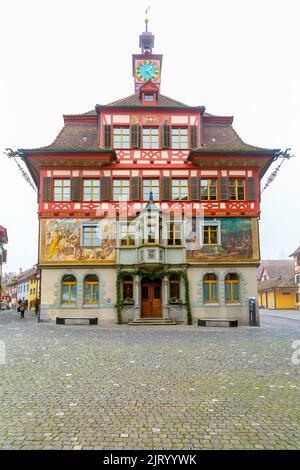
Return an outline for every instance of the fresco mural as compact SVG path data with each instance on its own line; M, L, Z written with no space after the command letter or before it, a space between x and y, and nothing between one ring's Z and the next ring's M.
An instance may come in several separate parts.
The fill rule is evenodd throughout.
M40 263L59 263L63 262L78 263L86 262L96 263L115 262L116 232L116 224L114 219L104 219L99 222L99 231L100 245L92 248L86 248L82 246L81 239L81 225L83 221L76 219L69 219L51 219L41 220L41 228L40 259ZM85 219L84 224L94 224L94 220Z
M214 260L227 262L232 259L236 261L239 260L251 260L259 258L258 243L257 222L255 219L241 218L225 218L217 220L221 220L221 245L203 245L197 248L197 243L192 244L193 238L191 235L189 238L190 243L187 243L187 261L210 261ZM198 233L194 230L193 232L195 240L198 239Z

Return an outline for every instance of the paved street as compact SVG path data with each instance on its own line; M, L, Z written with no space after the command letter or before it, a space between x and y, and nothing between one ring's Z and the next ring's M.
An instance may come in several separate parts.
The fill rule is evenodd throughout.
M6 344L6 364L0 365L1 381L0 418L1 422L0 448L5 449L227 449L299 449L300 365L292 365L292 340L300 340L300 322L275 318L263 313L262 328L237 328L157 327L116 327L108 329L91 326L60 326L36 323L33 315L28 313L22 322L15 313L1 311L0 316L0 339Z

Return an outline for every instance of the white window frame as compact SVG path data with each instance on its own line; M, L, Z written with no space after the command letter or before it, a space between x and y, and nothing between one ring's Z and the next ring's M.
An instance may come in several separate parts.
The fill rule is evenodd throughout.
M200 245L201 247L206 246L217 246L221 245L221 221L219 220L217 221L200 221ZM204 227L207 226L217 226L218 228L218 237L217 244L204 244Z

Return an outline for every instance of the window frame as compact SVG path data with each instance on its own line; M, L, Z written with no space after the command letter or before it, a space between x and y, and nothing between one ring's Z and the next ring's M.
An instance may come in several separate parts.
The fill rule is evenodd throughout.
M122 219L119 223L119 247L122 248L128 248L135 247L136 245L136 239L135 235L136 231L136 224L132 223L132 221L122 221ZM122 240L125 240L125 239L122 238L122 226L126 226L126 244L122 244ZM132 240L130 237L130 228L134 229L133 230L133 244L130 244L130 240Z
M214 304L219 303L219 281L218 276L214 273L206 273L203 278L203 304ZM216 284L216 299L212 299L212 294L213 290L211 285ZM205 290L204 286L206 285L210 286L209 287L208 289L209 293L209 300L205 299ZM207 276L213 276L216 278L214 279L206 279Z
M128 302L132 303L133 301L134 303L134 282L133 275L129 275L131 274L122 277L122 302L126 304L126 300L124 299L128 298L124 296L124 286L129 285L131 286L132 292L132 298L130 298ZM127 280L124 278L129 278L130 276L131 280Z
M200 181L200 200L203 201L217 201L219 197L218 190L218 178L216 177L214 178L201 178ZM212 180L215 181L215 186L216 198L214 199L211 198L211 184L208 184L207 189L207 199L204 199L202 196L202 181L208 181L211 183Z
M181 178L175 177L171 179L171 197L172 201L189 201L190 199L190 182L188 176L187 178L183 177ZM179 181L177 182L185 181L187 182L187 186L183 186L180 184L178 184L178 186L180 198L176 199L174 199L173 191L174 191L173 185L173 181ZM181 194L181 189L186 187L187 189L187 197L186 199L182 199Z
M81 223L80 232L80 246L83 248L89 248L89 249L93 248L97 248L101 246L101 236L100 225L97 221L97 223L90 222L92 223L85 222L83 222ZM98 233L98 236L99 244L95 244L85 245L84 242L84 238L85 228L89 228L87 227L95 227L96 229L96 233ZM90 236L90 241L91 239L91 234Z
M189 139L189 127L187 126L183 126L183 125L181 126L171 126L171 149L185 150L190 148L189 145L190 144ZM184 148L181 144L181 138L184 136L181 136L181 130L182 130L185 129L187 133L186 135L187 139L187 146L185 147ZM173 143L173 128L174 130L178 129L178 146L174 146Z
M65 275L64 275L61 281L61 305L76 305L78 302L77 291L77 287L78 283L76 277L72 274L67 274ZM72 299L72 286L76 285L76 301L73 302L71 299ZM64 286L68 286L68 300L66 303L64 300ZM74 281L64 281L64 279L68 277L69 275L75 279Z
M167 222L167 242L166 246L169 247L182 247L183 245L183 222L178 221L174 220L173 222L172 220ZM175 226L176 224L180 225L180 242L181 243L177 244L174 242L178 239L176 237L176 233ZM173 230L171 232L171 226L173 226ZM171 242L173 243L169 243L169 240L173 241ZM172 232L172 236L170 236L171 234Z
M234 201L245 201L246 199L246 178L241 176L242 177L229 177L229 200ZM239 196L239 187L240 189L239 182L242 181L243 183L243 198L241 199L237 196ZM232 187L234 188L234 192L235 196L236 197L232 198L231 191ZM231 184L232 181L234 181L234 185Z
M57 177L53 178L52 193L52 198L53 202L71 202L71 178L66 177L64 178L55 178ZM60 185L60 199L55 199L55 187L56 189L55 183L56 181L60 181L61 183L67 181L69 182L69 188L68 186L69 192L69 199L64 199L62 198L63 194L63 190L65 189L63 184Z
M179 303L180 303L181 299L181 276L179 275L171 275L169 278L169 302L173 302L172 300L170 300L174 297L171 297L171 289L172 285L176 285L178 290L178 292L177 301L175 301L174 302ZM178 279L172 279L172 277L176 278Z
M94 274L89 274L85 276L83 285L84 297L84 305L99 305L100 303L100 285L98 276ZM86 296L87 298L86 291L86 286L89 285L91 289L90 293L90 297L91 301L89 302L86 301ZM98 298L96 302L93 301L94 293L94 286L97 286L98 288ZM90 277L88 276L93 276L97 277L97 281L86 281L86 278Z
M122 178L117 177L119 178L113 178L112 183L112 200L115 202L126 202L130 201L130 190L131 182L130 178L126 177ZM114 191L115 189L115 183L116 181L120 181L120 197L119 199L115 199ZM124 187L127 188L128 188L128 198L125 200L122 199L122 195ZM123 182L126 181L128 182L128 186L123 186Z
M112 144L113 148L118 149L127 149L127 150L131 148L131 138L130 125L113 125L112 128ZM128 143L128 147L126 146L120 145L122 146L116 146L115 143L115 129L121 129L119 130L123 131L123 129L128 129L128 138L129 136ZM123 139L124 137L123 132L120 132L120 143L123 144Z
M142 183L143 195L142 193L143 198L143 201L147 201L150 199L145 199L145 182L150 180L151 184L149 188L149 196L151 191L153 196L153 186L152 182L155 181L159 182L158 183L157 189L158 187L158 199L153 198L154 201L160 201L160 178L158 177L151 178L146 177L148 178L143 178ZM155 186L154 187L155 189Z
M160 148L160 130L159 126L142 126L142 149L147 150L159 150ZM144 131L146 129L150 129L149 137L150 136L149 142L150 146L149 147L145 147L144 144L144 136L145 138ZM157 131L157 147L153 147L152 144L153 137L152 134L152 130L156 129ZM156 135L154 136L155 138L156 136Z
M200 223L200 233L201 235L200 239L201 243L201 246L216 246L221 245L221 222L219 221L203 221L201 222ZM217 243L204 243L205 229L206 226L211 226L209 227L215 226L217 229Z
M233 272L231 273L227 273L225 277L225 303L240 303L240 278L238 274ZM238 298L236 301L234 298L234 285L237 285ZM230 299L227 299L226 296L227 291L226 290L226 286L229 285L230 285ZM227 280L226 278L232 274L236 276L238 278L236 279L231 279Z
M83 202L99 202L100 200L100 185L101 187L100 179L98 178L83 178L82 187ZM85 199L85 182L87 181L91 181L92 183L92 184L90 188L92 198L88 199ZM94 181L98 181L99 183L99 199L94 199L93 190L95 186L94 185Z

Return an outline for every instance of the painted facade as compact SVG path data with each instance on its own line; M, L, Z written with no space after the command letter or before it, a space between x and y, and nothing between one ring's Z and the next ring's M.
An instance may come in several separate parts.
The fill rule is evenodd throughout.
M141 53L133 55L134 94L106 105L96 105L94 109L83 114L64 116L64 126L52 144L38 149L23 149L19 152L39 190L38 210L40 223L39 264L41 271L41 320L54 320L58 316L98 316L101 322L134 321L140 318L162 318L187 323L190 309L192 320L208 317L237 318L241 324L249 324L248 297L257 297L256 270L260 259L259 248L258 221L260 214L259 189L260 180L276 156L277 149L264 149L244 143L232 128L233 116L216 116L206 113L204 106L189 106L160 94L162 55L153 54L154 36L146 30L140 37Z

